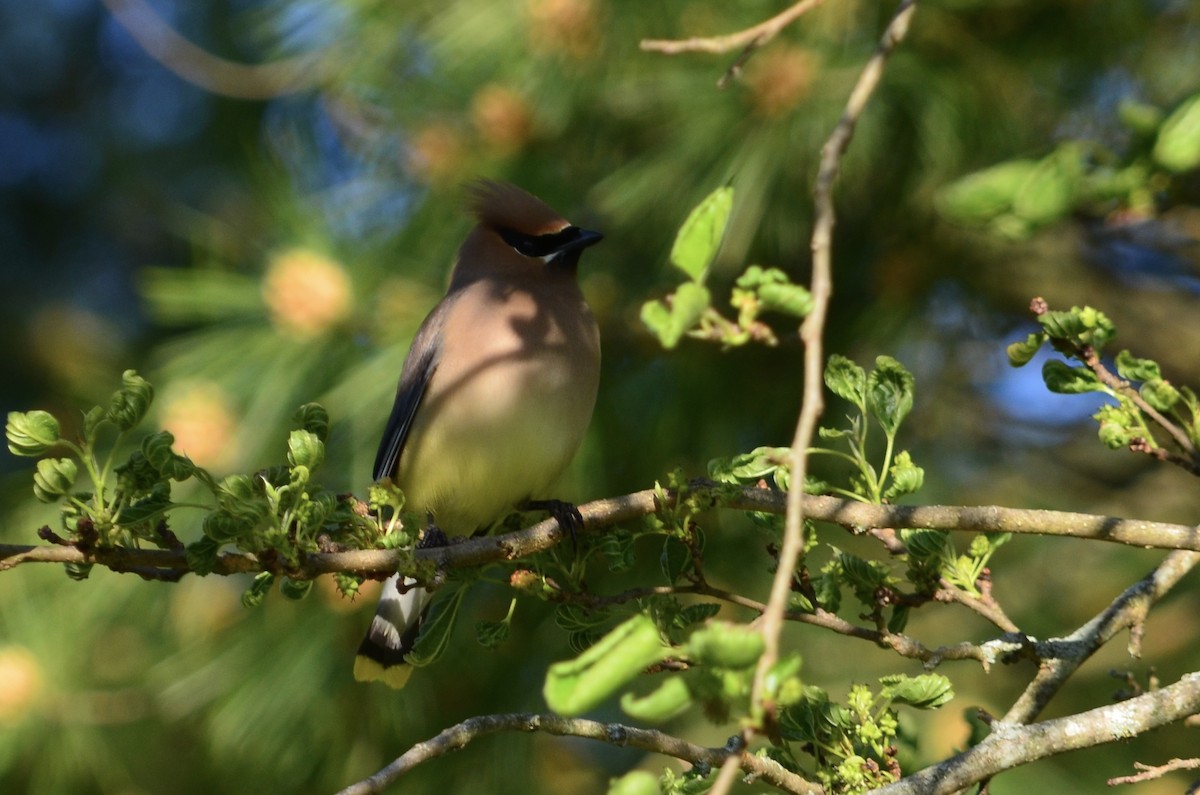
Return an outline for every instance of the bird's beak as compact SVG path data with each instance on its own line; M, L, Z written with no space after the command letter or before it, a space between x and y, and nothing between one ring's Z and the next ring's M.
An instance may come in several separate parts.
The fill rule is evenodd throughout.
M578 234L574 239L562 246L559 250L560 253L564 253L580 251L601 241L604 237L601 233L584 229L579 229Z

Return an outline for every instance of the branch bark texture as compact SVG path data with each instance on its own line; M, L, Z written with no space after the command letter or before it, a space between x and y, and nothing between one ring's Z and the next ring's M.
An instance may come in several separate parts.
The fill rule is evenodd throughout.
M1105 541L1140 547L1200 551L1200 528L1174 524L1069 512L1004 508L999 506L906 506L872 505L833 497L805 495L801 497L804 517L839 525L855 533L877 528L923 528L952 531L1004 532L1058 536ZM1 544L0 549L0 572L23 563L94 563L117 571L168 570L182 574L191 571L182 551L125 548L85 550L73 546ZM433 561L439 568L450 569L517 559L551 548L565 537L556 520L548 519L516 532L470 539L447 547L414 551L415 559ZM653 488L625 495L593 501L579 507L584 522L580 534L594 533L662 511L676 495L669 493L667 505L660 504ZM400 558L395 550L357 550L341 552L308 554L293 575L301 578L336 572L376 576L394 574ZM691 493L710 498L714 507L780 514L787 512L787 494L754 486L737 488L700 481L695 484ZM213 573L224 575L262 571L265 565L250 554L233 552L220 555Z
M711 768L733 759L740 770L785 792L803 795L822 795L822 788L787 770L772 760L729 748L711 748L697 745L658 731L577 718L566 718L551 714L511 713L475 717L447 729L431 739L414 746L379 772L340 791L339 795L367 795L380 792L420 764L460 749L478 738L501 731L543 732L548 734L592 739L617 746L628 746L677 758L695 765Z
M1002 772L1060 753L1132 738L1156 728L1185 719L1200 710L1200 673L1191 673L1171 685L1129 700L1066 717L1025 726L1002 721L996 723L991 734L980 744L957 756L874 791L873 795L949 795Z

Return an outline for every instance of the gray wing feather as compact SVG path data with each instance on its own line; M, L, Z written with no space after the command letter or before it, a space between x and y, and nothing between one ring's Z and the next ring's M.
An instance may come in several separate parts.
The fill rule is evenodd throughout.
M417 332L403 366L395 401L374 463L373 478L377 480L394 475L418 409L437 366L441 350L442 331L448 311L453 302L448 296L431 312Z

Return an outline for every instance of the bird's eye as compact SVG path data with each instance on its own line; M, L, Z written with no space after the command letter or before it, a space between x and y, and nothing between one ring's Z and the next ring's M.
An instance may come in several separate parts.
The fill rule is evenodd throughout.
M508 228L502 228L497 230L502 239L516 251L524 256L532 258L544 258L551 257L559 251L564 242L563 237L563 232L534 236L524 234Z

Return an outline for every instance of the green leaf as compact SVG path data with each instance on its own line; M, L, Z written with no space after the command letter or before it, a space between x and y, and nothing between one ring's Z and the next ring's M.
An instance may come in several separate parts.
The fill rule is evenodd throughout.
M242 595L242 603L244 607L255 607L260 606L265 599L275 579L275 575L268 572L260 572L255 577L251 585Z
M1010 209L1019 190L1027 181L1038 165L1036 161L1015 159L963 177L942 189L936 198L936 205L939 211L950 220L969 225L982 225Z
M548 669L543 691L547 703L552 710L566 716L578 715L596 706L636 676L647 667L665 659L670 650L662 644L656 624L646 614L637 614L615 628L576 658L554 664Z
M64 571L69 578L75 581L82 581L88 579L91 571L95 564L89 563L68 563L64 565Z
M635 770L611 781L606 795L661 795L657 777L646 771Z
M602 626L610 621L610 615L606 610L600 609L593 610L582 605L568 602L560 605L555 609L554 620L557 626L567 632L573 632L590 629Z
M616 530L604 534L598 541L597 545L607 562L609 570L615 572L628 571L634 564L636 557L634 546L634 537L632 533Z
M324 444L316 434L307 430L292 430L289 436L288 443L288 462L291 467L305 467L311 471L317 469L323 461L324 455Z
M761 632L746 625L723 622L714 622L694 632L686 643L685 652L689 658L704 665L735 670L745 669L756 664L765 647Z
M1131 131L1142 136L1149 136L1156 133L1164 118L1164 112L1156 106L1127 99L1123 99L1118 104L1117 113L1121 124Z
M881 563L867 560L858 556L843 552L838 552L836 559L837 563L843 575L845 582L852 586L862 602L869 603L875 590L887 582L888 574L887 567Z
M759 447L748 453L736 455L731 458L719 458L710 460L707 469L711 479L725 483L747 483L754 484L763 479L773 477L779 483L778 473L781 469L787 472L790 456L790 448L782 447ZM779 487L786 489L785 485Z
M1161 412L1169 411L1180 401L1180 393L1170 382L1160 378L1148 380L1140 387L1139 394L1151 407Z
M475 626L477 642L489 649L495 649L505 642L510 635L511 627L509 621L488 621L482 620L477 622Z
M866 403L866 389L867 379L864 369L848 358L838 354L834 354L829 357L824 374L824 380L827 387L835 394L861 409L865 409Z
M914 464L908 451L901 451L896 456L894 462L889 471L891 479L891 484L885 492L884 499L891 500L913 493L920 489L923 485L924 469Z
M746 291L752 291L757 297L762 309L800 317L806 316L813 309L813 300L811 294L805 287L793 284L785 273L777 268L763 268L757 265L752 265L736 280L736 287Z
M165 477L178 481L185 480L195 472L195 466L189 459L175 452L172 448L175 440L173 435L166 431L158 431L144 438L141 445L141 452L152 466Z
M146 521L148 519L160 515L172 506L167 489L162 494L156 494L123 507L120 511L117 522L122 525L127 526Z
M911 557L920 561L928 561L935 564L954 556L955 551L948 531L925 529L901 529L900 536Z
M719 771L712 768L697 765L684 772L678 774L670 768L666 768L659 780L662 795L703 795L711 790Z
M206 576L212 573L218 559L220 543L210 537L206 537L187 545L185 549L185 558L191 571L200 576Z
M1040 349L1045 341L1046 337L1045 333L1030 333L1025 340L1012 343L1007 347L1006 351L1010 365L1014 367L1020 367L1031 361Z
M250 476L242 474L232 474L223 479L218 486L218 497L223 505L249 500L254 500L260 497L261 493L256 487L255 482Z
M1123 378L1133 381L1148 381L1162 378L1160 367L1157 362L1149 359L1142 359L1134 356L1127 350L1122 350L1116 356L1114 362L1119 375Z
M417 640L412 651L404 657L406 662L417 667L424 667L436 661L445 651L467 589L466 585L460 585L449 593L434 599L429 615L422 623Z
M34 493L37 499L46 503L53 503L69 493L77 477L78 471L75 460L64 458L55 459L49 458L37 461L36 471L34 475Z
M101 406L94 406L84 414L83 425L84 436L89 439L94 438L94 435L99 427L107 418L107 412L105 407Z
M939 674L925 674L913 677L898 674L881 678L880 682L884 687L880 694L895 703L906 704L913 707L926 710L939 708L954 698L953 688L948 678Z
M715 603L696 603L682 608L679 613L675 615L672 622L673 626L679 629L685 629L714 617L719 613L721 606Z
M887 356L879 356L876 360L876 367L867 378L867 407L889 436L894 435L904 418L913 406L915 384L913 376L896 360Z
M660 556L660 567L669 584L674 584L691 570L694 564L690 550L682 542L668 535L664 540L664 544Z
M631 693L627 693L622 696L620 702L622 710L635 719L651 723L660 723L674 718L690 707L694 700L683 678L677 675L671 675L657 688L645 696L636 697Z
M237 516L223 509L209 513L204 519L202 529L205 536L218 544L231 543L248 536L255 528L256 523L249 522L245 517Z
M1091 346L1098 352L1115 336L1116 330L1110 319L1102 312L1091 307L1073 307L1068 311L1055 310L1044 313L1036 318L1050 338L1066 341L1080 347Z
M812 587L820 607L830 612L836 613L840 609L842 594L841 590L842 580L840 570L835 566L830 566L811 580Z
M910 612L910 608L905 605L893 607L891 616L887 624L888 630L893 633L901 633L906 627Z
M1134 421L1127 410L1116 406L1104 406L1092 417L1099 422L1098 434L1100 441L1107 447L1111 449L1122 449L1129 446L1135 435Z
M60 427L58 421L49 413L40 409L28 412L9 412L7 416L6 433L8 448L15 456L34 457L43 454L60 440Z
M798 702L803 698L804 690L799 675L802 664L802 659L798 653L792 653L784 656L769 669L763 681L764 693L779 706L786 707Z
M330 422L328 413L322 405L314 402L308 402L299 407L293 416L293 423L301 429L312 433L322 442L327 442Z
M1102 384L1091 370L1084 366L1072 367L1060 360L1054 359L1045 361L1042 371L1043 380L1050 391L1061 394L1079 394L1096 391L1104 393L1108 389Z
M1200 165L1200 93L1187 100L1168 116L1160 128L1152 153L1154 159L1168 170L1179 173L1188 171Z
M732 211L734 192L732 187L722 187L712 193L693 209L679 230L670 254L671 262L696 283L703 281L706 270L716 256Z
M296 600L301 600L308 596L311 591L314 584L312 580L303 580L293 579L289 577L283 577L280 582L280 591L283 596L289 599Z
M1042 159L1023 182L1013 201L1013 210L1016 215L1032 225L1041 226L1060 220L1073 209L1077 195L1081 173L1080 153L1077 145L1064 144L1058 150Z
M644 304L641 311L641 320L659 339L661 344L668 349L674 348L682 337L698 323L711 304L710 292L703 285L693 282L687 282L680 285L672 296L665 303L661 301L651 301Z
M154 388L133 369L124 371L122 378L123 386L112 395L106 417L122 431L127 431L133 428L143 419L153 400Z

